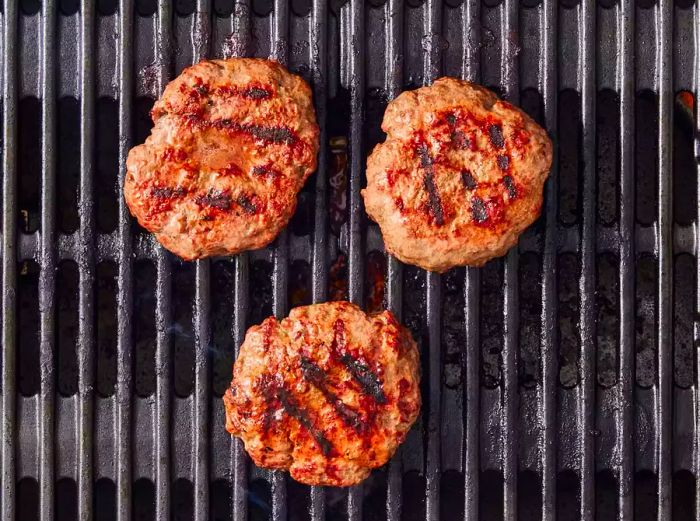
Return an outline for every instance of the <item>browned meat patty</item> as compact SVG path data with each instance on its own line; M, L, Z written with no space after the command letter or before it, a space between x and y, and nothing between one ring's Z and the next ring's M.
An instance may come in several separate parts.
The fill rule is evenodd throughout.
M133 148L128 155L124 195L131 211L142 226L154 233L163 246L185 259L231 254L268 245L286 225L295 208L297 193L316 166L319 132L312 103L310 88L301 78L286 71L281 65L268 60L235 58L227 60L204 61L184 70L182 74L168 85L151 112L155 125L145 143Z
M348 302L335 302L295 308L282 322L272 317L249 329L234 366L233 381L224 398L227 431L242 439L249 454L258 466L279 469L288 469L294 479L309 485L347 486L359 483L369 475L370 471L388 461L417 417L421 403L419 387L419 354L410 333L387 310L372 317Z
M380 226L387 250L403 261L433 271L443 272L455 266L469 265L478 266L504 253L517 242L518 235L538 217L542 204L544 183L552 162L552 145L545 131L521 110L500 99L493 93L483 87L453 78L441 78L431 86L403 93L388 105L382 125L387 137L386 141L376 146L367 162L367 188L362 191L367 212Z

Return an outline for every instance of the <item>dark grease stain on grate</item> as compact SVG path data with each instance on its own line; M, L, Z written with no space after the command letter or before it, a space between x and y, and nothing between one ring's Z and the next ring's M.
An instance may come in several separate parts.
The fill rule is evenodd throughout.
M60 229L65 233L71 233L77 230L79 225L78 206L77 208L78 196L80 141L79 137L80 127L80 112L78 100L73 97L63 97L58 100L57 113L57 180L58 202L57 209Z
M674 329L673 333L674 359L674 380L676 385L682 388L690 388L696 380L696 367L694 363L694 305L696 301L696 272L693 257L689 254L682 254L676 257L674 264L674 287L673 296L674 300L673 319Z
M617 221L618 208L619 166L619 118L620 110L619 97L617 93L608 89L598 91L597 100L596 150L597 198L598 218L602 224L611 225Z
M465 303L464 292L465 270L451 270L442 277L442 323L441 334L443 357L443 382L446 387L453 389L460 387L462 383L463 350L466 340L464 308Z
M116 296L117 292L117 268L114 262L102 262L97 267L96 301L97 367L97 392L104 397L111 396L114 392L117 376L117 362L116 358L117 338Z
M119 166L118 161L119 145L117 129L119 124L118 115L118 105L116 101L110 98L100 97L97 102L96 115L96 123L97 127L95 160L96 166L96 219L99 232L110 233L116 229L118 221L118 194L120 190L117 180Z
M502 371L503 327L503 259L495 259L486 264L481 270L480 317L479 329L481 352L481 383L488 388L495 388L501 383Z
M657 187L658 181L657 167L658 163L658 100L656 94L645 90L637 93L635 104L635 155L636 209L637 220L642 224L647 225L652 224L656 217L658 201Z
M596 311L597 315L596 328L596 351L597 355L596 364L598 384L604 387L613 386L617 381L619 361L619 266L617 258L611 254L607 253L598 256L596 284Z
M134 385L137 396L144 397L151 396L155 391L155 363L156 341L156 269L154 263L148 260L143 260L134 264L133 273L133 313L132 317L133 325L132 329L134 350Z
M541 378L541 356L540 351L541 337L542 289L540 285L542 264L540 258L537 254L531 252L521 255L519 270L520 303L519 310L520 314L519 343L519 359L518 368L520 385L529 388L535 387Z
M217 304L212 307L210 316L211 326L211 343L209 350L212 366L212 388L215 396L222 396L230 383L234 349L233 335L235 307L233 298L235 289L235 269L233 263L227 260L223 260L213 263L211 275L211 301Z
M41 107L38 99L33 96L20 100L18 118L18 141L19 151L17 159L19 194L18 208L19 212L17 216L19 228L23 231L31 233L39 229L41 154Z
M572 224L576 222L580 213L579 186L579 173L581 169L581 136L580 95L574 90L565 90L560 93L558 111L559 176L559 219L565 224Z
M635 342L636 360L636 378L637 384L644 388L649 388L654 384L657 367L657 333L656 320L657 302L656 289L658 282L657 260L650 255L643 255L637 260L636 285L636 321L635 325L636 335Z
M558 319L559 331L559 380L561 385L566 388L574 387L580 380L579 360L580 354L580 296L578 282L581 270L580 259L572 254L562 254L558 260L558 271L559 303L558 307L559 315Z
M79 277L77 264L73 261L64 261L59 264L57 275L57 334L57 382L58 392L63 396L73 396L78 390L78 366L77 355L78 333L78 281Z
M39 392L40 381L39 368L39 315L38 296L39 266L33 261L24 261L19 267L18 324L17 360L18 364L18 384L19 392L24 396L32 396Z

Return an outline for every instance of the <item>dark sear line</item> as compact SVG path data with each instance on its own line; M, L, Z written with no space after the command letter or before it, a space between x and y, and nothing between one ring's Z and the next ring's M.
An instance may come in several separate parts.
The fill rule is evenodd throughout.
M510 160L508 156L506 155L498 155L497 158L497 163L500 169L505 171L509 169Z
M424 171L423 182L424 188L428 194L429 202L429 209L434 218L436 223L441 227L444 223L444 217L441 199L434 178L434 169L433 160L430 156L426 145L424 144L417 147L416 150L420 160L420 165Z
M199 195L195 198L195 201L198 205L210 207L225 211L230 209L232 202L230 194L212 189L205 194Z
M318 444L324 456L329 457L333 451L333 445L323 434L315 428L306 411L299 406L293 396L283 386L277 389L278 397L286 413L291 417L297 420L309 433Z
M345 346L345 333L344 324L341 319L336 319L334 326L334 337L331 346L331 353L339 357L340 361L348 370L353 378L359 383L361 388L364 393L370 396L379 404L387 404L387 399L382 387L382 384L378 376L374 374L368 366L355 359L347 353L343 353Z
M303 377L319 390L334 409L344 423L359 432L363 431L365 427L358 413L343 403L341 399L329 388L325 371L310 359L306 357L301 357L300 362Z
M296 142L297 139L292 130L286 127L270 127L258 125L246 124L242 124L229 119L222 119L211 122L211 126L215 128L235 131L249 134L257 139L277 144L286 144L290 145Z
M254 86L246 88L243 92L243 96L251 99L258 100L271 98L272 96L271 92L263 88Z
M254 215L257 211L256 205L251 201L249 197L244 194L240 194L237 199L238 204L244 211L246 213L250 215Z
M490 125L488 130L491 143L497 148L502 148L505 146L505 142L501 127L497 125L493 124Z
M510 199L516 199L518 194L516 186L512 177L508 175L503 177L503 182L506 188L508 195Z
M484 202L481 198L477 197L473 197L471 201L472 205L471 206L473 220L477 223L481 223L485 222L488 218L488 213Z
M151 196L160 199L167 199L184 196L186 194L186 190L181 187L176 188L168 187L152 187L151 192Z
M472 190L476 189L477 185L476 181L473 176L469 170L463 170L461 173L461 181L464 187L468 190Z
M471 141L464 131L460 130L456 128L457 118L455 114L451 113L446 116L446 120L450 129L450 140L454 146L459 148L466 149L471 147Z

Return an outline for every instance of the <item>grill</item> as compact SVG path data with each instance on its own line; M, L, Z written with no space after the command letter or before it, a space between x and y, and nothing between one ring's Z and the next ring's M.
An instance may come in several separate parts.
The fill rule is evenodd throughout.
M700 304L698 293L698 122L695 111L700 67L700 12L693 0L425 0L317 1L291 0L5 0L2 9L2 396L0 517L4 520L259 519L696 519L700 514L698 364ZM150 127L148 110L169 79L200 58L237 55L273 57L305 77L313 87L322 143L318 170L300 195L299 208L287 231L269 248L230 258L185 264L164 251L132 222L120 193L128 147L143 140ZM285 316L290 306L342 297L372 309L390 307L412 330L422 350L424 406L421 417L395 458L360 486L346 490L301 487L282 473L258 470L224 430L221 397L245 329L268 314ZM443 74L479 81L525 109L553 135L558 148L542 216L507 256L480 269L457 269L439 277L386 257L378 228L364 216L360 197L366 153L382 138L379 126L386 103L404 89L426 84Z

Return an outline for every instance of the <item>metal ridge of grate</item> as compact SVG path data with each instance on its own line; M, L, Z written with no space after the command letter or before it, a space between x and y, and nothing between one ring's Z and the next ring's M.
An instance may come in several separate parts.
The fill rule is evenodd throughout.
M36 13L22 0L8 0L2 7L2 336L0 456L0 518L10 520L26 515L26 478L36 481L36 518L65 520L64 504L74 501L77 519L100 519L100 480L112 482L116 520L136 518L142 501L135 483L144 479L153 485L154 518L211 519L224 481L231 520L257 519L263 507L268 519L297 519L300 503L310 519L383 517L370 509L385 508L386 518L527 518L529 504L543 520L555 520L566 507L574 518L592 519L614 510L617 519L694 517L700 509L700 463L697 341L700 331L695 315L680 324L678 257L691 258L692 296L689 313L700 313L698 224L700 207L693 201L691 218L676 217L684 196L676 163L679 144L674 97L680 90L698 94L700 19L697 3L657 0L647 7L634 2L479 0L372 1L302 2L241 0L197 0L190 3L159 0L150 15L142 2L119 1L115 13L107 14L99 3L81 0L73 16L55 0L42 0ZM573 160L557 146L541 219L503 260L482 269L457 270L442 276L407 267L386 254L385 305L410 326L418 338L424 366L424 407L416 429L386 468L346 494L320 488L301 489L283 473L263 471L251 465L240 442L221 433L220 398L215 394L216 268L222 262L232 267L230 333L235 354L257 309L257 293L268 291L273 315L287 315L299 261L308 269L308 302L327 301L333 256L347 254L348 299L364 305L372 267L368 251L385 254L378 228L365 217L359 190L363 185L366 154L377 139L382 107L404 89L430 83L443 73L494 86L508 100L534 111L557 145L578 139ZM128 150L140 136L139 103L160 93L168 81L186 64L221 55L272 56L311 82L321 134L318 170L305 189L309 232L285 231L271 247L226 259L199 261L191 272L193 295L184 302L172 286L181 264L146 235L136 232L120 192ZM135 395L139 373L133 334L138 262L154 263L155 356L153 395ZM63 260L77 263L77 392L68 396L59 393L61 302L58 290ZM116 265L114 394L99 394L99 265ZM73 233L62 228L61 100L76 99L78 226ZM116 219L112 231L100 228L100 100L115 102ZM329 138L348 133L349 219L337 237L326 219L332 201ZM36 190L36 229L23 229L18 217L26 204L26 118L23 101L37 101ZM20 340L26 315L27 261L35 264L37 391L22 391L27 353ZM614 383L600 382L600 298L616 298ZM192 310L192 386L185 397L174 393L183 368L177 366L177 306ZM535 384L527 388L521 373L528 370L522 310L532 279L538 287ZM640 384L640 312L651 305L651 384ZM615 216L611 223L601 217L605 155L612 155ZM575 304L562 300L562 257L576 258ZM566 388L559 376L568 342L576 343L576 384ZM499 337L495 385L486 382L485 338ZM455 279L463 305L455 338L449 298ZM615 286L604 294L603 254L612 254ZM449 383L450 347L459 341L458 384ZM658 154L640 155L639 132L652 132ZM647 91L658 114L645 124L639 94ZM607 120L600 92L613 92L618 111ZM699 122L694 115L692 172L698 174ZM256 266L269 266L269 290L256 287ZM691 386L675 381L679 362L691 365ZM528 256L537 258L537 277L521 282ZM677 359L683 334L692 341L690 362ZM650 220L637 219L641 203L655 207ZM559 106L566 91L576 94L579 106ZM605 143L604 124L614 126L615 144ZM497 312L488 306L496 271ZM573 314L573 333L562 330L563 315ZM642 172L650 172L649 188L640 187ZM565 134L573 116L579 135ZM69 494L60 485L66 478L76 486ZM643 285L652 286L647 301L640 297ZM269 496L255 496L260 480ZM183 477L192 493L180 494ZM574 209L564 195L573 189ZM651 275L640 264L650 258ZM151 87L146 69L156 73Z

